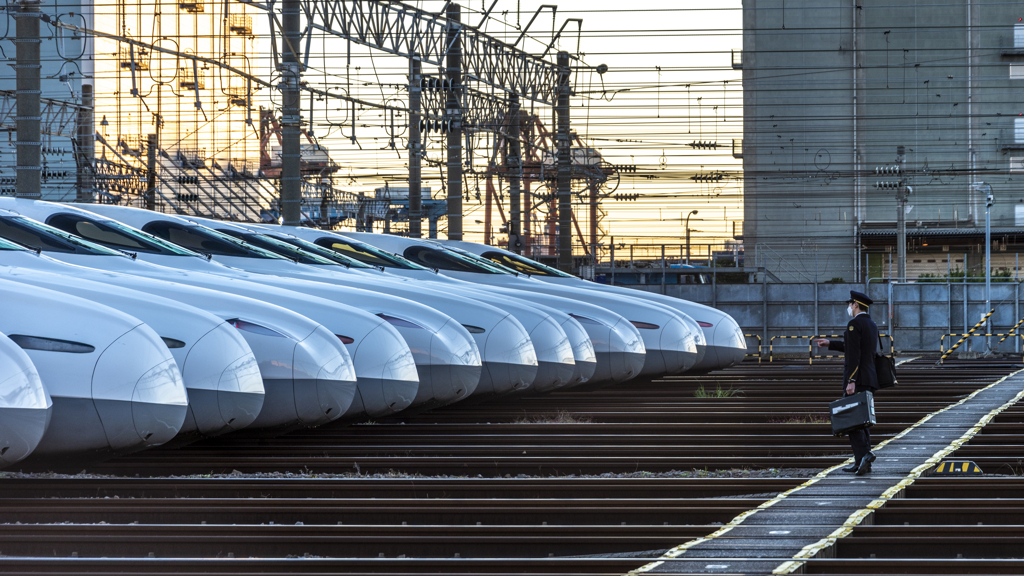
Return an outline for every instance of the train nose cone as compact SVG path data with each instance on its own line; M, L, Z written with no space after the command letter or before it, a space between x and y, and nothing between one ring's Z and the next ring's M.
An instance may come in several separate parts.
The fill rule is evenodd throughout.
M351 406L344 414L346 421L368 417L373 418L393 413L409 407L416 397L419 387L416 361L409 346L398 332L388 324L382 322L354 345L354 351L350 348L357 377L357 393Z
M628 320L621 319L608 330L605 351L597 351L597 366L592 382L622 382L636 377L640 372L644 364L646 355L646 348L640 333Z
M472 337L466 329L453 320L448 320L432 337L430 343L430 363L417 365L420 382L420 390L413 407L433 407L447 405L466 398L476 390L480 381L482 369L480 351Z
M597 367L597 361L595 349L592 341L580 323L571 317L567 317L562 323L561 327L571 342L574 361L574 369L568 386L574 386L585 383L592 379Z
M254 421L262 408L264 397L264 388L257 361L251 350L236 329L224 323L204 335L192 346L183 364L182 375L188 387L190 420L197 431L206 436L213 436L244 428Z
M644 323L640 324L641 335L647 332L652 332L650 339L645 339L645 344L656 339L656 344L647 344L647 353L641 375L675 374L690 368L696 364L697 356L696 340L692 331L678 318L672 317L661 326L653 330L644 328Z
M496 395L525 390L531 386L538 372L538 361L536 352L529 335L520 322L511 316L506 316L489 331L481 351L483 367L479 385L476 391L476 395Z
M0 334L0 468L19 462L30 454L40 442L47 428L52 412L52 402L35 368L26 354L7 338Z
M103 352L97 361L92 378L92 398L110 449L116 452L128 452L164 443L175 436L184 422L187 410L188 398L181 374L173 358L158 336L147 326L139 326L118 338Z
M236 359L223 372L217 386L217 404L221 418L225 425L224 431L244 429L256 419L264 403L265 393L256 358L251 354Z
M714 326L705 330L705 336L708 340L704 356L692 371L696 372L706 372L731 366L742 362L747 352L746 342L742 330L732 317L723 314L718 318Z
M571 384L574 380L575 363L573 347L567 334L552 318L548 317L537 324L529 334L537 356L538 366L537 374L531 386L531 390L538 392L548 392Z
M293 366L294 398L297 414L302 425L317 426L340 418L351 406L356 393L357 386L354 366L349 354L340 340L323 326L319 327L296 347Z
M176 363L172 360L152 368L140 379L133 392L131 406L134 429L143 447L157 446L170 440L178 433L184 421L188 403L187 394Z

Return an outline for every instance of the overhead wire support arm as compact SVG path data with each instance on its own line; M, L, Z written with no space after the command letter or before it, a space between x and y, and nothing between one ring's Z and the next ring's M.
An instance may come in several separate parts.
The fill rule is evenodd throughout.
M445 15L425 11L401 2L377 0L299 0L309 27L372 49L407 58L417 54L423 64L445 68L450 39L448 35L449 24ZM506 43L475 28L462 25L460 34L463 46L463 75L502 92L518 94L521 99L554 106L554 88L557 78L557 65ZM253 0L238 0L244 4L263 10L272 10L272 4Z

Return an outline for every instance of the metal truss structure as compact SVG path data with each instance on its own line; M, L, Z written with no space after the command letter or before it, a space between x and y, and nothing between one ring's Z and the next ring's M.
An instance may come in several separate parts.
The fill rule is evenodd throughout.
M41 134L71 138L76 136L78 114L84 110L89 109L73 102L43 98L40 98L41 110ZM7 130L16 130L16 96L14 91L0 90L0 128Z

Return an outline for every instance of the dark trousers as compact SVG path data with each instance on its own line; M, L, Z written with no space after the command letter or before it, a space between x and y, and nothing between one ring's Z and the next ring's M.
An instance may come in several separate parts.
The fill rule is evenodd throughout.
M855 461L859 463L865 455L869 452L871 447L870 436L870 428L863 428L865 429L856 430L848 433L851 445L854 453Z

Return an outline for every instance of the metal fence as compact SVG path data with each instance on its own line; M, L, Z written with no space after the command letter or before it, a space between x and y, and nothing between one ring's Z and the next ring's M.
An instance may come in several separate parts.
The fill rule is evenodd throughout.
M842 334L849 319L845 312L851 289L865 292L875 301L869 312L882 333L892 335L894 349L901 353L939 352L944 336L964 334L990 310L985 301L985 284L973 282L886 282L870 281L866 284L798 283L721 284L636 285L631 288L664 294L712 306L733 316L747 334L759 334L764 347L774 342L774 354L807 354L807 340L776 338L780 336L813 336L825 334ZM982 334L1017 334L1024 309L1021 305L1022 281L1013 280L1006 282L992 282L991 307L995 311ZM1021 352L1021 337L981 336L970 338L959 350L981 352L989 345L1002 352ZM757 338L747 337L753 353L757 350ZM947 337L945 343L947 350L951 339Z

